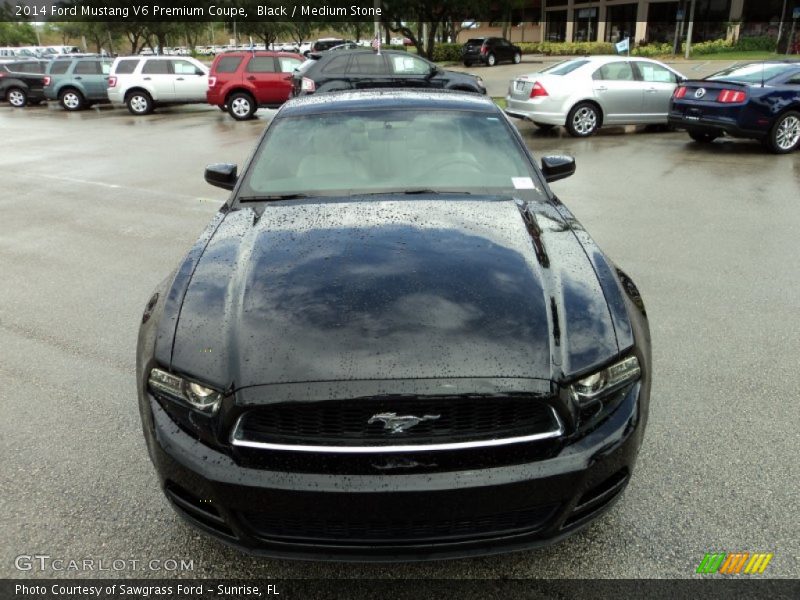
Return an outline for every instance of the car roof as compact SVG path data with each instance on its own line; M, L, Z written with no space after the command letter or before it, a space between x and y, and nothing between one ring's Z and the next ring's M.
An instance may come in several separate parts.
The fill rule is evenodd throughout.
M278 116L285 117L334 112L343 112L379 108L387 110L400 109L445 110L464 110L496 113L500 111L489 97L472 93L450 90L434 90L392 89L390 90L370 90L331 92L298 97L288 101L279 112Z
M218 56L223 57L253 55L263 57L298 57L297 53L285 51L255 50L231 50L218 55Z

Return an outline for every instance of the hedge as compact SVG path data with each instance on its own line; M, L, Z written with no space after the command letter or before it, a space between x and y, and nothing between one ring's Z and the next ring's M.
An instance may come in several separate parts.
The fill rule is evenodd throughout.
M434 46L433 61L438 62L459 62L461 59L461 54L462 44L446 43L441 43Z
M572 43L560 42L522 42L517 44L521 49L523 54L538 54L560 56L573 56L617 54L614 43L598 42L578 42ZM736 51L774 51L776 41L769 37L743 37L735 44L726 40L717 40L692 44L692 54L699 55L704 55ZM654 57L673 54L673 47L672 43L655 43L637 46L630 49L633 56ZM461 61L460 44L438 44L434 51L434 61ZM678 53L683 53L683 43Z

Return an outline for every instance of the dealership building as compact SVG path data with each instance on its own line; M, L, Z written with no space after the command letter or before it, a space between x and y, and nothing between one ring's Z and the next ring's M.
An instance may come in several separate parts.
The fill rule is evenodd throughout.
M530 0L511 12L513 27L505 29L511 41L539 41L568 42L595 41L616 42L628 37L637 44L673 41L676 31L684 31L691 14L691 0ZM781 21L791 23L793 8L800 5L800 0L695 0L693 19L693 42L757 35L776 35ZM500 35L500 23L479 23L477 30L462 32L470 37L485 35Z

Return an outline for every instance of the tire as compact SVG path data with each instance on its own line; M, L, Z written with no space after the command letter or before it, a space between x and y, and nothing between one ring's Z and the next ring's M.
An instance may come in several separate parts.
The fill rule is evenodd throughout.
M521 61L521 55L518 51L516 54L515 52L512 59L513 63L514 64L519 64Z
M131 93L126 97L125 102L130 113L136 116L140 116L150 114L153 110L153 101L149 94L137 91Z
M539 129L543 131L549 131L555 128L556 127L555 125L536 122L534 122L534 125Z
M465 68L466 67L471 67L472 65L472 61L464 61Z
M764 141L765 146L772 152L776 154L784 154L792 152L800 147L800 112L794 111L787 111L779 116L770 130Z
M241 121L248 120L252 118L257 109L257 106L254 99L250 94L243 92L237 92L230 96L226 102L229 114L236 120Z
M703 144L707 144L712 142L719 137L720 137L720 133L714 132L709 132L693 130L689 130L688 134L695 142Z
M6 95L6 99L10 105L17 108L21 108L26 106L28 102L28 97L27 93L23 88L13 87L7 91Z
M81 92L72 88L63 90L59 94L59 102L64 109L68 111L78 111L86 108L86 102L84 97Z
M570 111L567 117L566 127L570 135L574 137L588 137L594 134L601 125L601 115L600 110L597 105L589 102L581 102L574 106Z
M487 66L492 67L496 65L496 58L494 54L490 53L487 57L486 62Z

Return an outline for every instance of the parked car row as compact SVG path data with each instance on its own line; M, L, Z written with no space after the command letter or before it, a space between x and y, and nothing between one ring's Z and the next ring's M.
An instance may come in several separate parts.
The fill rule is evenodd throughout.
M259 107L276 108L291 97L334 90L395 87L406 87L459 90L485 94L485 88L481 79L472 75L444 70L423 58L403 52L385 51L379 54L367 50L332 47L307 60L295 53L264 51L233 51L217 55L210 68L194 58L170 56L128 56L111 59L94 55L80 55L44 61L34 59L4 65L0 71L0 99L7 99L14 106L19 107L40 102L45 99L58 101L65 110L78 111L97 103L124 104L133 115L148 115L158 106L197 103L208 103L227 111L236 120L250 119Z
M788 153L800 147L800 61L780 60L737 65L700 80L690 80L669 66L651 59L619 56L594 56L565 60L536 73L519 76L510 82L506 98L506 115L528 120L544 130L563 125L574 137L589 137L605 125L661 125L686 129L691 138L700 143L710 142L724 134L759 140L774 153Z

